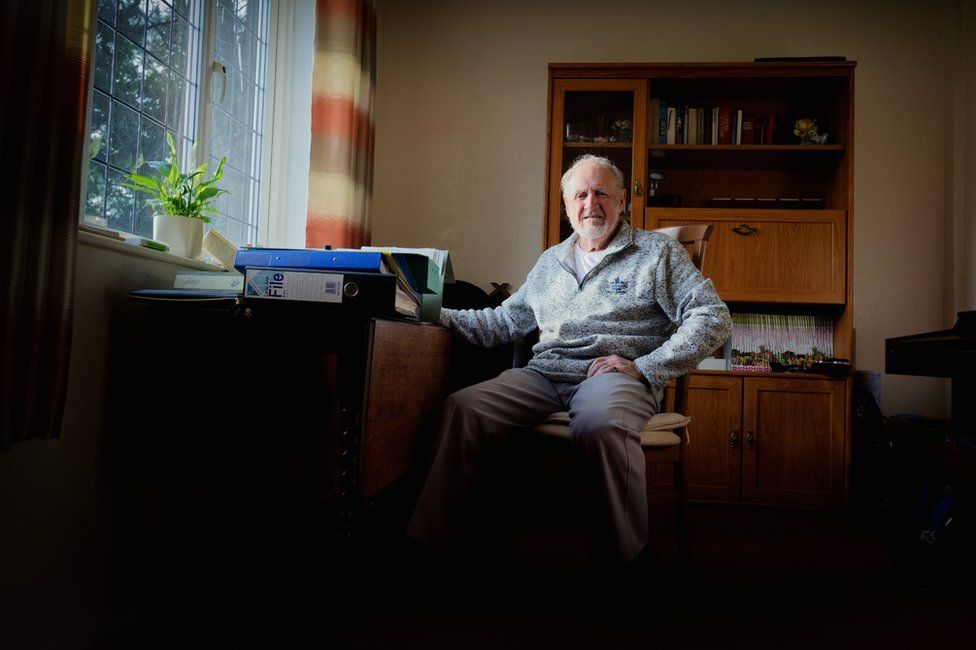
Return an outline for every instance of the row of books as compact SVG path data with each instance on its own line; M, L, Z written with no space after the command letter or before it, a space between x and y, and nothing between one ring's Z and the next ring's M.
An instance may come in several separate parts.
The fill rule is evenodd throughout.
M733 326L730 369L740 371L780 371L794 369L809 369L814 363L833 358L833 325L830 317L821 315L732 313Z
M649 122L648 129L649 141L653 144L727 145L772 144L775 130L776 118L772 115L760 117L745 114L742 110L723 106L705 107L692 107L658 98L650 98L648 110Z

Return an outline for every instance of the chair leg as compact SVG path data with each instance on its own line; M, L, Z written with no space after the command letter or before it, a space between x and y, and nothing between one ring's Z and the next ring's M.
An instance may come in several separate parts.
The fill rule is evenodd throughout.
M684 482L682 461L673 464L674 484L678 499L676 504L675 519L678 559L678 567L686 597L693 598L695 593L693 567L686 524L686 515L687 503Z

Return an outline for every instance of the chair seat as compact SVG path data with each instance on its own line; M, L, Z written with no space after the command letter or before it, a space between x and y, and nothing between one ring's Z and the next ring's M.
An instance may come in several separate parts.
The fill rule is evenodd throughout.
M675 447L680 445L681 439L673 430L684 428L690 421L689 417L676 413L660 413L652 416L640 433L642 447ZM538 433L547 436L570 439L570 417L568 412L558 412L552 414L543 422L533 429Z

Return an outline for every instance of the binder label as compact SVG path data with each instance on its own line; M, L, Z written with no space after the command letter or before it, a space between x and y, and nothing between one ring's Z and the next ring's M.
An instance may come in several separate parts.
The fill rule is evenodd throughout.
M290 270L258 269L247 269L244 295L248 298L270 299L342 303L343 274L339 274Z

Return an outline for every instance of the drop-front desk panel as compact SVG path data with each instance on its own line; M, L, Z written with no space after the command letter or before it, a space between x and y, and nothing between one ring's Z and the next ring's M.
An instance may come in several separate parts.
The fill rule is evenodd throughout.
M133 351L125 384L128 403L154 403L151 417L124 416L124 422L140 422L130 456L166 480L211 484L218 500L245 503L294 500L336 503L343 522L355 523L354 510L412 470L422 472L433 438L446 385L450 345L449 330L435 325L373 317L329 305L319 309L298 308L248 309L223 306L155 304L146 307L141 349Z

